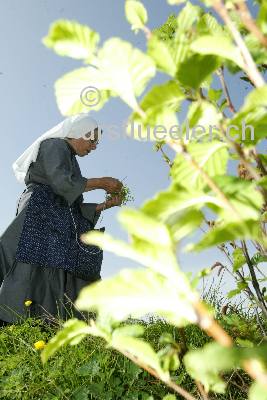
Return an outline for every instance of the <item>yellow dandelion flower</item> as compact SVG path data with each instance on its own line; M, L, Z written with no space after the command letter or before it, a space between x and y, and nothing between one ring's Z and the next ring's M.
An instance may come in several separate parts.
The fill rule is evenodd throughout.
M32 301L30 300L26 300L24 304L25 304L26 307L29 307L32 303Z
M45 346L46 345L45 341L41 340L34 343L35 350L36 349L37 350L42 350Z

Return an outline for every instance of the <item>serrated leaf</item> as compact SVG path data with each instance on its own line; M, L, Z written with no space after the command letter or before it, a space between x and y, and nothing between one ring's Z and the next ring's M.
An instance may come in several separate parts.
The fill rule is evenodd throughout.
M195 231L201 224L204 218L202 213L198 210L191 210L189 211L175 214L168 219L166 223L169 227L170 231L174 241L177 242L191 233Z
M128 42L124 41L119 38L113 37L115 38L108 39L98 53L98 63L97 65L104 79L108 84L109 88L113 91L126 103L134 110L138 110L138 104L135 96L140 96L145 89L147 84L156 72L155 64L151 57L134 47Z
M175 55L175 50L169 41L165 41L161 40L156 36L152 35L150 39L148 40L147 45L148 49L147 50L148 55L154 60L156 65L158 69L168 74L173 77L175 77L176 70Z
M256 185L254 181L247 181L243 179L232 176L220 176L216 175L213 179L216 184L225 195L230 202L235 208L238 213L239 217L238 219L247 220L251 220L260 221L260 213L263 203L263 198ZM232 221L238 217L231 211L225 207L224 210L220 210L220 214L225 220Z
M212 15L208 13L204 13L201 17L197 25L197 30L200 35L210 34L214 36L226 36L230 37L228 33L224 28L222 25L220 25L216 18Z
M127 134L136 139L157 140L169 137L173 127L178 126L176 114L177 109L180 105L185 96L175 81L169 81L163 84L153 87L145 96L143 100L141 101L140 106L146 114L145 119L140 117L137 113L133 113L130 117L130 124L127 128Z
M210 55L193 54L180 64L177 72L176 76L180 83L186 87L198 89L202 82L207 79L210 74L220 67L221 61L218 57Z
M58 54L62 56L68 56L77 59L83 59L87 61L93 62L95 59L95 52L100 38L98 33L89 28L88 26L77 23L79 22L61 19L53 23L50 27L48 35L41 40L47 47L52 49Z
M158 216L159 219L165 221L173 215L182 211L186 210L190 210L194 209L197 210L201 209L205 205L215 205L220 208L224 206L220 199L219 199L214 196L208 195L201 190L197 190L189 186L186 187L180 184L176 183L172 183L168 189L159 193L153 198L146 201L142 207L143 211L147 214L153 216Z
M126 228L128 232L136 236L137 237L152 243L171 248L172 244L170 233L168 229L164 223L160 222L141 211L128 208L124 207L120 212L118 216L118 219L122 225Z
M190 47L192 51L199 54L208 55L212 55L220 57L231 61L238 65L242 69L244 68L244 64L243 59L239 50L232 42L231 40L226 37L222 36L203 35L192 42Z
M208 233L204 235L200 242L196 243L198 244L188 246L187 249L192 251L201 251L207 248L219 245L219 244L231 241L238 239L250 239L259 240L261 232L260 227L258 222L253 220L247 220L242 222L238 221L234 222L229 222L225 223L220 226L212 228Z
M267 256L263 255L259 253L257 253L252 256L254 257L251 257L251 261L254 266L256 266L260 263L265 262L267 262Z
M237 139L243 143L249 145L257 143L260 140L266 137L267 121L266 113L267 99L267 84L265 86L252 90L247 96L243 105L240 109L235 115L234 118L228 121L228 126L234 125L238 128L241 133Z
M144 6L140 1L134 0L126 0L125 5L125 12L126 18L128 21L132 26L132 30L139 29L143 27L147 22L148 18L147 16L147 12Z
M101 313L107 314L116 321L122 321L131 315L132 318L139 318L150 312L161 316L171 323L182 326L189 321L196 321L196 314L189 300L192 296L192 291L189 287L189 283L181 273L179 282L174 282L150 270L135 269L135 270L125 269L115 276L92 284L86 287L81 290L75 304L80 310L89 310L94 309Z
M55 92L57 104L61 114L67 116L74 115L81 112L88 112L88 109L95 111L101 109L110 97L109 84L97 69L92 67L85 67L76 69L64 75L55 82ZM91 90L96 99L92 99L86 97ZM95 89L89 89L89 86L95 88Z
M181 34L185 34L187 30L191 28L193 25L198 19L202 11L200 7L196 5L194 5L189 1L187 1L186 4L179 13L177 19L177 21L176 40L180 38Z
M107 233L103 234L99 232L90 232L83 235L82 239L85 243L97 245L108 251L110 251L120 256L132 259L166 276L172 277L174 279L178 279L179 271L176 258L173 252L164 246L156 245L150 243L146 241L135 239L133 243L130 245L122 241L114 239Z
M228 157L227 144L219 141L215 141L208 143L192 143L187 146L187 151L202 169L211 177L218 175L224 175L226 172ZM182 155L178 154L175 159L171 171L171 176L175 182L185 185L191 185L195 188L198 189L205 186L206 182L199 170L189 163Z

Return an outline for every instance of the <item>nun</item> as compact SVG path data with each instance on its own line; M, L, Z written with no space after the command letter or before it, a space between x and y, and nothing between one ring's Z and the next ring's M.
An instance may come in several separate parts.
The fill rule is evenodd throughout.
M85 157L97 148L102 133L96 121L87 113L81 113L65 119L37 139L13 164L14 173L19 182L23 183L27 186L18 200L14 219L0 238L0 325L20 323L29 316L44 319L48 324L74 317L81 319L85 318L84 314L77 310L74 303L81 289L89 284L101 279L101 268L103 252L99 247L85 244L80 240L81 234L94 229L102 210L121 205L122 200L119 194L123 185L119 180L111 177L89 178L82 176L76 157ZM113 194L112 198L102 203L84 203L83 192L100 189ZM105 231L105 226L98 230Z

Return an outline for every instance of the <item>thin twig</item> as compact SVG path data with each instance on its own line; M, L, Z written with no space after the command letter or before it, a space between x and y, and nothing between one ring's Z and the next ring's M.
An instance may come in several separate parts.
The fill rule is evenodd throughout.
M162 380L154 369L150 368L149 366L144 364L136 357L127 351L115 347L118 351L128 358L133 362L148 372L153 376L158 379L162 381L176 392L178 393L187 400L197 400L197 399L184 389L178 385L174 383L171 379L167 380Z
M234 3L242 22L247 29L249 31L256 37L263 46L267 49L267 37L264 35L256 24L250 13L249 9L244 1L240 0L239 2Z
M182 153L182 154L187 161L199 172L202 177L206 182L211 189L215 192L227 209L231 212L236 216L238 220L242 220L241 216L240 215L234 206L230 203L228 199L218 186L215 183L211 178L204 170L195 160L187 150L185 144L178 143L178 142L167 138L166 142L178 153Z
M243 240L241 241L242 245L242 250L245 257L246 258L246 262L248 266L250 273L252 281L252 284L256 293L257 297L259 301L262 306L262 310L265 316L267 317L267 310L266 303L265 303L263 295L262 295L260 287L254 270L254 267L250 258L245 241Z
M202 384L200 383L202 382L196 381L195 382L197 387L203 400L209 400L209 398Z
M223 71L223 67L222 67L218 69L217 72L218 75L222 86L223 91L227 101L228 106L231 112L234 113L236 112L235 108L231 100L228 88L226 84Z
M193 304L193 305L198 316L198 323L201 328L206 331L209 336L214 338L218 343L225 347L230 347L234 344L233 343L232 339L224 329L215 321L213 317L210 316L205 306L202 302L198 302Z
M222 18L229 29L239 49L244 61L244 69L249 77L256 87L261 87L265 85L264 80L257 67L242 37L242 36L231 19L225 6L222 0L217 0L212 3L212 5L215 10Z

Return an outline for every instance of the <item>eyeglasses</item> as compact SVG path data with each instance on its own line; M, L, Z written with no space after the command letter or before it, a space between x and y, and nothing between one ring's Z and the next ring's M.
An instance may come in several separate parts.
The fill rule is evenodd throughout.
M89 139L90 143L93 144L98 144L99 142L99 140L97 139Z
M97 137L98 138L90 139L86 139L89 140L91 144L98 144L99 142L99 138ZM85 135L87 137L92 134L90 133L89 133ZM102 135L103 131L101 128L101 132L100 135Z

